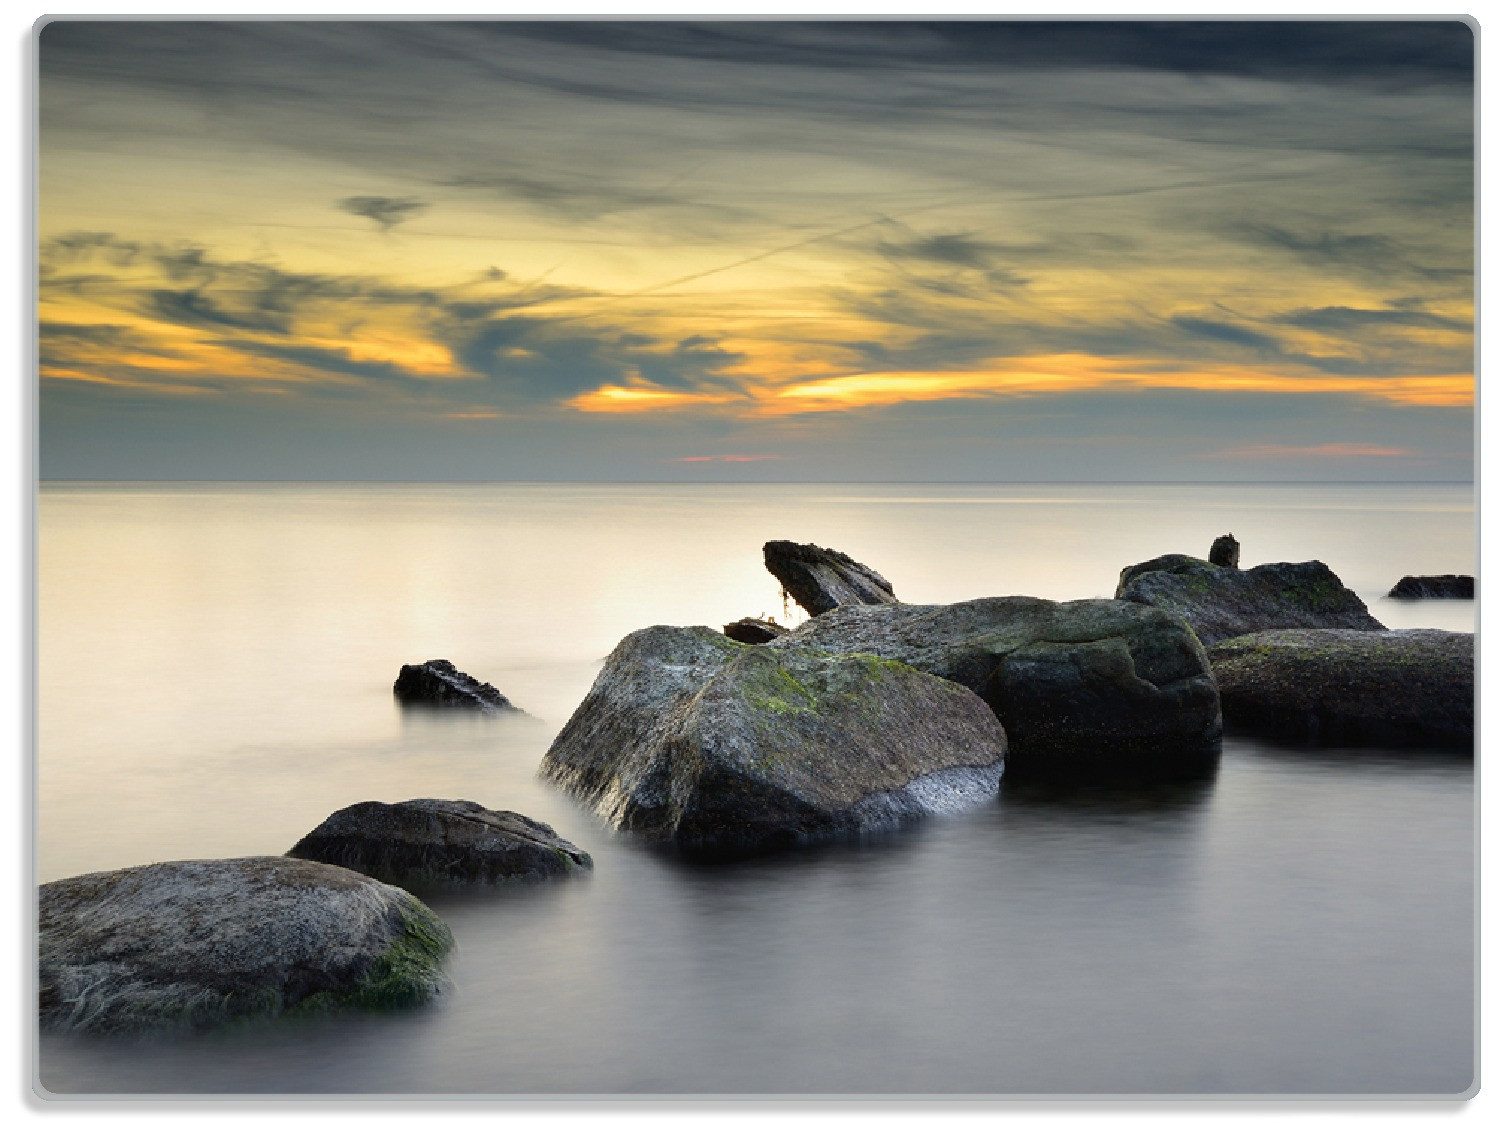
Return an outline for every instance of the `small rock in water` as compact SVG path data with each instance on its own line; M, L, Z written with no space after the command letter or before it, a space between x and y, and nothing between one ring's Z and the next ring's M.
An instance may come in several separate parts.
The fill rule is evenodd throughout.
M344 867L378 878L417 882L490 882L543 879L575 872L592 867L590 855L559 836L550 826L514 812L490 810L474 802L418 798L393 804L369 801L338 810L294 846L288 856Z
M515 706L495 687L458 670L448 660L430 660L419 665L403 665L394 686L394 693L405 704L450 708L459 708L493 712L519 712Z
M789 629L774 621L751 617L746 617L723 626L723 632L728 637L742 643L753 644L766 643L781 636L789 634Z
M445 983L440 964L453 942L447 925L408 892L346 869L290 858L249 858L169 862L71 877L39 887L39 1016L43 1029L110 1035L156 1033L197 1029L236 1019L333 1008L389 1009L417 1005L434 997Z
M1208 651L1220 689L1225 720L1276 736L1343 746L1387 745L1473 749L1474 635L1434 630L1367 631L1334 629L1293 629L1247 634L1219 644Z
M1471 575L1436 575L1414 576L1403 576L1388 594L1389 598L1410 600L1421 599L1475 599L1475 578Z
M1227 534L1214 539L1208 557L1210 563L1224 568L1239 569L1240 545L1232 534Z
M845 604L898 604L890 582L873 570L843 553L811 544L800 544L783 540L774 540L764 544L763 553L766 567L795 601L813 617Z

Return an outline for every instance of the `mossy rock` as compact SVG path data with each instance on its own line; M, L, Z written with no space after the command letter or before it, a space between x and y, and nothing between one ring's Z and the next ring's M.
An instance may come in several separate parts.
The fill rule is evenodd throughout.
M1269 563L1246 570L1223 567L1188 555L1172 554L1124 568L1114 596L1120 600L1156 607L1182 616L1207 648L1238 635L1277 629L1318 628L1381 631L1385 627L1370 615L1366 606L1322 561Z
M39 1016L43 1029L106 1035L158 1034L198 1030L231 1021L342 1008L384 1010L412 1007L433 999L445 985L441 962L453 944L450 931L438 917L407 892L346 869L290 858L250 858L170 862L88 874L43 884L39 892Z
M752 853L840 834L885 829L913 818L959 808L995 797L1005 749L1005 733L991 712L969 691L890 659L736 643L709 629L658 626L628 635L610 655L589 693L548 751L542 770L616 825L699 855Z
M1208 652L1219 684L1226 722L1293 741L1348 746L1397 746L1472 750L1474 737L1474 635L1434 630L1369 631L1329 629L1292 629L1251 633L1218 644Z
M1007 769L1010 776L1047 772L1068 776L1180 774L1211 765L1220 726L1217 694L1202 646L1180 619L1158 609L1107 599L1059 602L1027 597L1002 597L939 605L844 606L807 622L794 633L769 645L770 650L816 650L866 654L900 662L967 687L991 705L1008 736Z

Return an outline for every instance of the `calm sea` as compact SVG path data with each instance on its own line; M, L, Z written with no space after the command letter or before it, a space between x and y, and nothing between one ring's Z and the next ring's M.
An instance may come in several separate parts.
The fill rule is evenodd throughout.
M1245 563L1322 558L1391 626L1473 629L1471 605L1381 600L1402 574L1475 571L1473 493L1464 486L688 486L601 485L385 486L60 485L43 487L39 519L38 871L42 879L169 859L281 853L334 809L365 799L463 798L540 817L595 855L594 876L562 886L456 893L431 901L457 934L452 995L426 1012L264 1025L168 1045L42 1040L41 1081L53 1093L759 1093L1453 1093L1471 1084L1473 1056L1473 799L1470 761L1420 752L1297 749L1231 735L1214 778L1145 795L1005 791L995 805L891 836L714 868L684 866L615 835L534 777L541 756L619 637L649 623L718 625L746 614L783 612L778 587L760 564L760 543L775 536L835 546L880 570L911 603L1023 593L1061 599L1111 596L1120 567L1165 552L1205 553L1213 536L1234 532ZM399 665L439 656L496 685L536 719L480 720L403 714L390 693Z

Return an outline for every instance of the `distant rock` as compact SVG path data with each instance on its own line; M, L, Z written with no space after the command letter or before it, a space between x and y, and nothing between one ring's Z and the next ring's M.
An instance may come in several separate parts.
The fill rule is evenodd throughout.
M1219 683L1225 720L1280 737L1348 746L1389 745L1473 748L1474 682L1474 635L1436 630L1398 630L1386 631L1298 629L1259 632L1219 643L1208 652Z
M1240 545L1231 533L1215 538L1209 553L1208 560L1211 564L1230 569L1239 569Z
M39 887L39 1011L43 1029L102 1034L133 1034L196 1029L235 1019L341 1007L383 1009L411 1006L430 1000L444 985L440 963L453 941L447 926L407 892L346 869L288 858L251 858L171 862L77 876Z
M456 669L448 660L430 660L422 664L403 665L394 686L394 693L403 704L444 708L456 708L492 712L520 712L497 688Z
M769 648L860 652L897 660L969 688L990 705L1008 734L1007 771L1017 774L1049 772L1061 775L1119 773L1133 778L1195 770L1213 759L1220 727L1218 696L1202 647L1180 618L1147 606L1104 599L1058 602L1026 597L1003 597L938 606L901 605L844 607L811 620Z
M288 856L344 867L385 880L408 882L496 882L514 880L539 880L581 871L592 866L590 855L559 836L550 826L511 811L492 811L474 802L433 799L414 799L392 804L373 801L356 804L335 812L291 849Z
M1385 627L1370 615L1364 603L1321 561L1270 563L1243 570L1225 568L1187 555L1167 555L1123 569L1115 598L1157 607L1183 616L1206 648L1234 636L1275 629L1304 628L1336 628L1379 631Z
M1407 575L1401 578L1388 594L1390 598L1407 600L1426 599L1475 599L1475 578L1471 575L1438 575L1416 576Z
M590 691L548 751L541 770L616 825L700 855L732 855L767 850L840 834L885 829L921 816L957 810L996 797L1006 734L987 707L969 691L900 663L861 654L841 655L740 644L708 629L655 626L630 634L613 650Z
M789 633L789 629L774 621L750 617L746 617L723 626L723 631L726 636L739 642L750 644L762 644Z
M763 548L765 565L786 591L812 617L846 604L898 604L890 582L870 568L840 552L810 544L800 544L782 540L766 542Z

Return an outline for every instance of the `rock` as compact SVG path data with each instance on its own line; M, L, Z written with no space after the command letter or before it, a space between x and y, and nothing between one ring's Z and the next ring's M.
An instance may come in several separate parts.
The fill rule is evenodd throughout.
M1475 578L1470 575L1438 575L1416 576L1407 575L1401 578L1388 594L1390 598L1411 600L1420 599L1474 599Z
M380 1009L413 1006L434 997L444 983L440 963L453 941L446 925L409 893L348 870L289 858L251 858L170 862L82 875L41 885L39 893L39 1009L42 1028L103 1034L145 1033L202 1028L232 1019L343 1007Z
M762 851L838 834L885 829L919 816L957 810L996 796L1006 736L991 712L971 692L899 663L861 654L841 655L740 644L709 629L655 626L630 634L612 652L590 691L548 751L541 769L617 826L674 844L685 852L709 856Z
M476 803L435 799L415 799L392 804L370 801L339 809L293 847L288 856L344 867L385 880L417 882L494 882L519 879L538 880L589 869L593 861L587 853L557 835L550 826L511 811L492 811Z
M1116 773L1137 777L1197 770L1212 761L1220 728L1217 692L1202 647L1180 618L1147 606L1103 599L1062 602L1006 596L939 606L847 606L811 620L769 647L867 653L901 661L969 688L990 705L1008 734L1007 775Z
M1232 534L1227 534L1214 539L1208 557L1210 563L1224 568L1239 569L1240 545Z
M1385 627L1371 616L1363 602L1321 561L1264 564L1247 570L1230 569L1184 555L1167 555L1123 569L1115 595L1118 599L1159 607L1184 617L1206 648L1234 636L1274 629L1301 628L1338 628L1379 631Z
M1208 652L1219 683L1225 720L1280 737L1353 746L1380 745L1462 748L1472 751L1474 703L1474 635L1434 630L1369 631L1336 629L1296 629L1259 632L1219 643Z
M726 636L739 642L750 644L759 644L768 642L783 635L789 634L789 629L773 621L758 618L747 617L723 626L723 631Z
M813 617L844 604L883 604L898 603L890 582L868 567L840 552L812 545L776 540L765 543L763 550L766 567L795 601Z
M458 670L448 660L430 660L420 665L403 665L394 686L394 692L403 704L497 712L520 712L498 689Z

